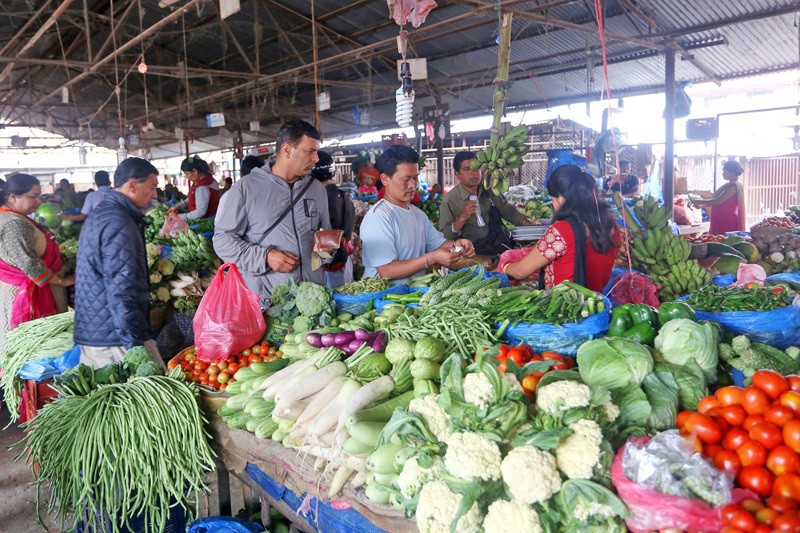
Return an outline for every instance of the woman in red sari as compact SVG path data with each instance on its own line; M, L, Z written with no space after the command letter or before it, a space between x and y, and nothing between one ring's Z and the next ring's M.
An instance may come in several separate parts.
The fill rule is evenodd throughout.
M41 204L41 190L38 178L25 174L14 174L8 178L0 194L0 290L0 344L6 333L21 323L67 310L65 288L74 284L74 276L62 276L62 263L58 246L47 229L31 220L28 215L34 213Z
M728 232L747 230L743 186L737 179L743 172L743 168L735 161L728 161L723 164L723 177L727 182L715 192L711 198L707 200L692 201L692 205L696 207L712 207L709 215L710 223L709 233L713 235L722 235Z
M600 292L610 279L612 267L619 251L620 234L608 203L598 199L597 183L579 167L572 165L562 165L555 170L548 181L547 190L552 199L555 212L554 221L537 244L524 258L517 262L507 264L502 270L510 277L524 280L537 271L544 270L544 275L540 275L540 288L550 288L565 280L573 281L594 291Z

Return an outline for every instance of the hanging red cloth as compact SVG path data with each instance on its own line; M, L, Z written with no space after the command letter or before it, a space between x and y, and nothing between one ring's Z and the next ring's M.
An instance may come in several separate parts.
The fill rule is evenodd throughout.
M422 24L430 11L437 6L435 0L387 0L387 4L394 20L398 25L403 26L409 21L416 29Z

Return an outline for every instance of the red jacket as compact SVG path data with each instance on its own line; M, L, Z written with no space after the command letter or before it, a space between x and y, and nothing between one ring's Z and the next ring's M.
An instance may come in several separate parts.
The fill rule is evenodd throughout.
M191 185L188 196L188 204L189 212L194 211L196 207L195 191L200 187L208 187L210 195L208 209L204 216L204 217L212 217L216 215L219 202L219 190L209 186L215 181L212 176L206 176Z

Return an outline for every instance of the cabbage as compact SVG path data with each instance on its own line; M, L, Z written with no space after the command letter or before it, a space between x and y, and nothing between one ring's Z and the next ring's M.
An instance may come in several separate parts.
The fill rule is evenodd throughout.
M659 431L674 428L679 405L679 388L673 375L668 372L654 372L644 379L642 386L651 408L651 412L647 420L647 429L651 431ZM622 405L619 409L622 413Z
M618 421L621 427L645 427L652 412L652 408L644 391L636 384L630 384L625 387L617 390L613 392L612 397L613 403L619 407L620 413Z
M702 370L707 383L715 383L718 361L718 330L716 326L710 323L697 323L689 319L676 319L668 322L663 326L655 339L656 360L681 366L685 365L689 360L694 360Z
M577 359L579 372L584 383L592 387L602 387L612 392L632 384L638 386L653 369L654 363L651 355L647 348L636 342L625 338L610 338L606 337L589 341L583 344L578 350Z
M668 372L673 375L679 388L679 406L681 410L696 410L700 399L709 394L708 388L705 382L705 378L702 370L693 359L688 359L685 365L681 366L668 363L657 363L655 366L655 372Z

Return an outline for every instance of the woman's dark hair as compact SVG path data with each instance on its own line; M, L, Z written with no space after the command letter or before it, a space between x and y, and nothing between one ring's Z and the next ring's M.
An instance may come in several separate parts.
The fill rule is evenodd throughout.
M180 168L182 172L188 172L193 170L197 170L202 174L213 177L213 174L207 162L195 155L195 156L190 157L183 160Z
M140 182L145 182L151 174L159 175L159 171L151 163L144 159L135 157L130 157L119 164L114 174L114 187L119 188L123 186L129 181L134 179Z
M741 175L743 173L743 169L739 163L735 161L726 161L723 165L723 171L732 173L737 176Z
M262 168L265 164L264 160L257 156L253 155L249 155L242 158L241 164L240 173L242 177L246 176L255 168Z
M399 145L393 145L389 147L377 158L375 166L380 173L391 177L396 173L398 165L404 163L415 164L419 164L419 154L413 149L407 146Z
M608 203L599 199L596 182L578 166L572 165L563 165L556 168L550 177L547 186L548 194L552 197L564 197L564 203L554 216L553 221L564 220L570 217L574 217L585 226L589 228L589 237L595 251L599 253L605 253L618 246L612 238L616 223Z
M40 185L40 181L35 177L28 174L16 173L7 177L5 183L0 188L0 202L4 204L8 201L10 195L21 196L29 192L33 186L37 186Z

